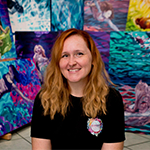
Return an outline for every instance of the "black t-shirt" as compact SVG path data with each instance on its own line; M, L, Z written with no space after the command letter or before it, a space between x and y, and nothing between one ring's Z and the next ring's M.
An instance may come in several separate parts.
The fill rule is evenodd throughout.
M31 126L31 137L41 138L46 139L50 139L52 144L52 149L101 149L103 143L111 143L120 142L125 140L124 127L124 110L122 98L119 92L112 88L110 88L110 91L107 97L107 115L104 115L98 116L92 120L95 120L93 122L97 124L96 120L97 118L100 122L100 127L98 133L99 133L97 136L97 128L91 128L92 126L91 125L88 121L93 119L88 117L83 114L82 107L81 98L70 96L70 100L72 104L64 120L60 114L55 114L54 120L51 120L49 115L45 116L43 114L43 108L41 104L41 99L40 101L38 94L35 100L33 111L32 121ZM89 129L94 129L94 133L96 134L92 134L92 131Z

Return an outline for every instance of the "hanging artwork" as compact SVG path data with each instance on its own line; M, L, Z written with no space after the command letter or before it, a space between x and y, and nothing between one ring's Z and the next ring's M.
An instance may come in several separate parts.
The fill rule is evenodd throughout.
M119 1L113 0L95 0L89 1L91 0L85 0L84 3L84 30L97 31L125 31L125 29L127 17L129 2L129 0L117 0Z
M51 13L51 31L58 31L63 30L63 31L68 29L71 28L83 29L83 14L84 12L83 7L84 3L83 0L52 0Z
M150 6L150 0L130 0L130 2L128 14L126 27L126 31L150 31L150 8L149 10Z
M37 70L33 61L34 60L27 58L29 59L21 59L10 61L0 62L0 67L1 65L0 72L0 136L1 136L18 128L31 122L32 111L34 100L36 95L40 89L41 86Z
M35 31L37 32L16 32L16 44L17 58L33 58L34 61L36 65L39 75L39 77L41 81L41 83L43 82L43 78L45 70L49 62L49 60L51 53L51 49L57 37L58 33L59 32L52 32L44 31L46 32L39 31Z
M125 129L126 131L137 132L146 134L150 134L150 34L147 32L117 32L113 31L110 35L110 45L109 68L109 72L111 79L114 83L118 85L116 88L119 90L122 95L125 107L125 123L126 127Z
M50 0L7 0L8 10L11 24L13 31L14 34L15 32L16 31L50 31L50 21L51 23L50 16Z
M0 59L16 58L16 52L13 36L10 24L10 22L8 14L7 5L7 1L5 0L1 0L0 3Z

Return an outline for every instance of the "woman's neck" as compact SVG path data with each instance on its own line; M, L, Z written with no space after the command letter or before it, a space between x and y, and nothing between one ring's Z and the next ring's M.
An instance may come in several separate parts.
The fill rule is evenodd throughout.
M80 84L82 83L69 83L69 85L71 89L71 95L75 96L76 97L83 97L83 91L86 84L87 83Z

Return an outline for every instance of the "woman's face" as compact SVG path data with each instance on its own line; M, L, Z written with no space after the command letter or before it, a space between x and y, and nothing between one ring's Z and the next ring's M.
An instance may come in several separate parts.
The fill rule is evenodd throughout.
M103 16L108 19L108 17L109 19L112 14L112 11L110 10L106 11L104 11Z
M86 43L82 37L78 35L72 35L66 39L64 43L62 52L60 62L59 60L59 65L61 72L63 75L67 80L69 84L76 83L86 84L88 76L91 70L92 60L92 56L90 51L86 44Z
M42 51L40 47L41 46L36 46L35 51L35 53L41 54L42 52Z

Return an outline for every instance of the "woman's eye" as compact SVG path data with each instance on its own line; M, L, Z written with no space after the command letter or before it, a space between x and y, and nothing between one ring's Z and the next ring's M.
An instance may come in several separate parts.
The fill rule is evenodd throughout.
M81 52L77 53L78 56L83 55L83 54L84 53Z
M62 58L69 57L67 56L69 55L66 54L62 55Z

